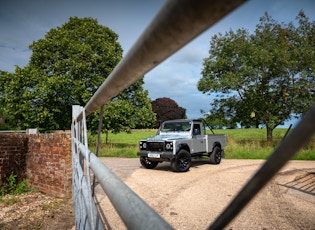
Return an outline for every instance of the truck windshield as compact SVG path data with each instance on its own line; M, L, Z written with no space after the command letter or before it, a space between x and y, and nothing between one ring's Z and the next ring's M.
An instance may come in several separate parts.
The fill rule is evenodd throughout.
M160 131L163 132L189 132L191 128L191 122L174 122L170 123L163 123L162 127Z

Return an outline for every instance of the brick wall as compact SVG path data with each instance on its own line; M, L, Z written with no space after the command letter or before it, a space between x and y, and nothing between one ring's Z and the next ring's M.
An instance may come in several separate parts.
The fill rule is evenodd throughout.
M28 148L29 150L27 158L27 177L32 188L34 188L44 193L59 197L70 197L72 188L72 177L71 154L71 137L70 132L67 133L63 132L61 133L29 135L29 139Z
M11 173L18 175L19 181L26 178L31 187L46 194L58 197L67 198L71 197L72 183L71 147L71 136L70 132L58 132L60 133L25 135L21 134L17 135L5 134L0 134L0 185L5 182Z
M16 134L0 134L0 188L3 183L7 183L7 179L8 179L11 173L17 176L18 183L19 182L26 178L26 158L28 150L28 139L26 135Z

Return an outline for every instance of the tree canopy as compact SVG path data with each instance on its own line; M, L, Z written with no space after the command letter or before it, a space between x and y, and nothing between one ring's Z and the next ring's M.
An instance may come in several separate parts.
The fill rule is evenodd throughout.
M126 89L110 102L105 105L104 109L102 126L102 130L106 132L112 131L113 133L117 133L122 131L129 132L134 129L150 128L154 126L156 118L151 106L151 101L148 97L148 91L143 89L143 79L141 79ZM98 128L99 122L99 118L100 110L96 111L97 116L91 116L88 123L90 128L94 133Z
M102 83L109 75L121 59L123 51L118 41L118 35L108 27L98 24L97 20L90 18L85 18L71 17L68 22L59 27L51 29L44 38L34 42L30 46L32 53L29 63L24 68L16 67L15 73L1 72L0 81L3 90L0 96L0 103L5 106L1 109L4 118L20 128L37 127L44 130L66 129L70 129L71 119L72 105L79 105L84 106ZM143 80L139 80L127 89L119 96L112 101L116 106L118 102L124 106L117 107L111 112L119 116L126 113L123 108L133 105L137 107L141 107L140 111L146 110L150 111L151 107L147 92L142 89ZM142 122L143 125L153 121L143 121L144 118L152 119L153 112L151 110L151 118L140 116L134 122ZM114 106L109 103L107 110Z
M244 29L239 29L235 32L231 30L224 35L220 34L214 36L210 43L209 57L204 60L202 73L202 77L198 83L198 89L204 93L221 93L224 97L217 98L211 103L212 107L210 113L213 118L224 117L222 121L233 126L238 123L246 127L264 125L267 130L267 139L272 140L272 130L294 116L300 116L306 112L315 98L315 50L315 22L310 22L302 10L297 17L297 27L294 23L285 24L277 22L266 13L261 19L253 35Z
M156 100L152 101L152 109L156 115L156 119L157 121L161 121L177 119L182 119L186 118L186 109L181 107L173 100L169 98L164 97L162 98L157 98ZM156 126L158 127L159 124L157 122Z

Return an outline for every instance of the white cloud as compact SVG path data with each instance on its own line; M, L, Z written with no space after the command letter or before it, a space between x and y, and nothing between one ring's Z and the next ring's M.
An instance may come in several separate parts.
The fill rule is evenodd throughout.
M170 58L162 65L158 66L146 75L145 76L145 87L149 92L149 96L154 100L163 97L167 97L172 99L177 102L178 105L186 109L186 113L189 118L197 118L201 117L200 109L209 110L209 96L205 95L198 91L197 87L197 83L201 77L200 72L200 63L192 61L190 58L184 58L184 54L188 54L184 52L185 53L181 54L179 53ZM180 57L175 56L179 55Z

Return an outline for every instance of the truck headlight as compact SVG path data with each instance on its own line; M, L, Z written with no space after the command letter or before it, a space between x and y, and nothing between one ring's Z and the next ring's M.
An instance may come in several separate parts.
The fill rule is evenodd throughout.
M174 150L173 149L173 142L166 142L165 145L165 150L170 151Z
M147 143L144 141L140 141L139 146L141 151L142 150L146 150L147 146Z

